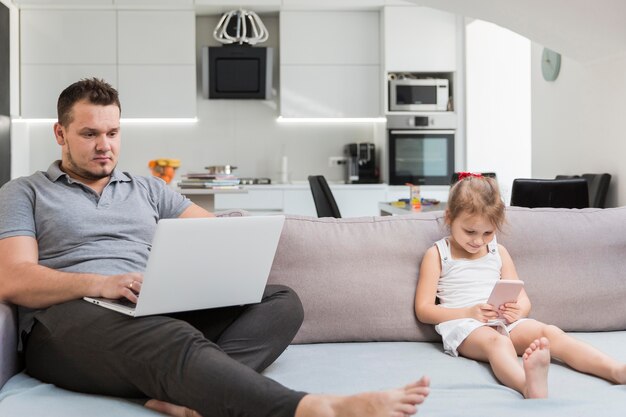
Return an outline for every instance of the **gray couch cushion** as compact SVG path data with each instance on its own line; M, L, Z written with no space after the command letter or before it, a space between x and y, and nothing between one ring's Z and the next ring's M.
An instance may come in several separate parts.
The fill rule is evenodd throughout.
M72 392L42 382L29 376L23 372L12 377L0 391L0 416L12 416L81 417L86 416L95 417L104 416L127 417L163 417L163 414L149 410L141 405L125 399Z
M400 386L423 375L431 376L432 393L417 416L457 417L461 416L480 417L496 415L522 417L587 416L622 417L626 408L626 387L613 385L603 380L576 372L565 366L552 363L548 377L550 398L546 400L522 400L521 394L498 383L487 365L459 357L455 358L443 353L441 343L340 343L292 345L265 371L265 375L291 388L314 393L348 394ZM0 416L93 417L153 417L162 416L127 400L116 398L73 393L39 381L21 373L12 378L0 391ZM573 335L590 343L626 363L626 331L588 334Z
M431 327L417 322L414 312L414 297L420 263L424 253L435 241L448 234L441 211L404 216L337 219L289 216L286 221L270 276L270 283L283 283L295 289L304 304L305 319L294 343L354 341L427 341L440 340ZM516 265L520 279L524 280L533 306L531 317L556 325L569 331L625 330L626 324L626 208L573 210L565 209L530 209L511 207L507 209L507 224L497 238L510 252Z
M440 225L441 212L405 217L378 217L335 219L287 216L269 279L269 283L283 283L293 288L299 295L304 307L305 319L294 343L350 341L416 341L439 340L432 327L416 322L413 305L419 266L424 251L446 232Z
M521 394L500 384L495 378L488 365L459 357L454 357L444 354L440 343L347 343L300 345L290 346L277 362L264 371L266 375L294 389L312 392L341 393L345 394L389 388L402 385L423 375L431 376L431 394L416 416L458 417L512 416L527 417L586 416L621 417L626 409L626 387L612 384L600 379L574 371L568 367L554 362L550 367L548 379L549 389L549 400L523 400ZM626 363L626 351L622 348L626 342L626 332L610 332L606 333L574 333L573 336L590 343L621 361Z
M626 330L626 208L570 210L566 209L532 209L513 207L507 210L508 225L498 239L509 251L515 263L520 279L524 280L532 305L531 317L556 325L567 331L585 331Z

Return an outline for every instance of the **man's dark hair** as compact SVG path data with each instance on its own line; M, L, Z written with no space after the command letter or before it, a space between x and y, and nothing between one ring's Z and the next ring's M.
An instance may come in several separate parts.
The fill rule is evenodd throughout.
M80 101L85 100L90 103L105 106L115 104L119 108L121 114L121 106L117 90L103 80L95 78L83 79L72 84L63 90L59 97L57 104L58 121L62 126L66 127L74 120L71 113L73 105Z

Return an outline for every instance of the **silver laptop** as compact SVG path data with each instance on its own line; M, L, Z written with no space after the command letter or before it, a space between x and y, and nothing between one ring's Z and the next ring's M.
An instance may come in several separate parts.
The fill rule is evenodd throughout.
M100 298L83 297L87 301L134 317L254 303L260 302L265 288L278 243L284 221L284 216L259 216L181 219L165 219L158 222L138 301L136 305L125 299L115 300Z

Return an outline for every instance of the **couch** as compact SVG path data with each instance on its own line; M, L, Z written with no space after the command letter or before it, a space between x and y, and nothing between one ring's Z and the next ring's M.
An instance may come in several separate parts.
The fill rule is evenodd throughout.
M580 373L554 362L549 371L549 400L523 400L520 394L499 384L486 364L444 354L440 340L432 327L418 322L413 312L414 294L420 261L426 249L446 233L442 211L403 216L334 219L287 216L269 279L271 283L287 284L299 292L305 311L304 322L292 345L265 371L266 375L298 390L344 394L400 386L425 374L432 378L432 393L418 413L423 416L598 416L626 416L626 388ZM507 222L497 238L510 252L533 304L531 317L554 324L626 363L626 208L569 210L565 209L529 209L512 207L507 209ZM21 372L17 359L14 309L0 304L0 416L158 416L131 401L69 392L38 381Z

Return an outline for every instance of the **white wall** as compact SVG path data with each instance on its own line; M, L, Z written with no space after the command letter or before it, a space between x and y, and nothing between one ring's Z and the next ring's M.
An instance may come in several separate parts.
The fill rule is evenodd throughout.
M277 98L269 101L249 100L206 100L201 97L200 59L198 59L197 85L198 89L198 124L123 124L122 129L122 154L119 168L138 174L148 174L147 162L151 159L162 157L180 158L183 162L178 174L190 171L201 170L208 165L232 164L238 167L236 172L239 176L266 177L278 180L282 154L288 157L291 180L304 181L309 174L323 174L331 181L343 181L343 166L328 167L328 156L342 156L344 144L356 141L374 141L380 149L384 141L373 123L315 125L311 124L280 124L275 121L279 114ZM51 124L33 124L29 126L30 138L29 171L46 169L52 160L59 158L60 150L54 141ZM218 45L211 35L218 21L218 16L198 16L196 22L196 46L199 58L201 45ZM278 17L268 15L262 17L271 37L263 46L275 47L274 86L279 86L278 59ZM124 103L124 92L120 91L123 113Z
M624 128L626 117L626 54L602 59L587 63L581 63L567 57L562 57L560 74L555 82L547 82L542 78L540 66L542 46L534 43L532 49L532 176L539 178L552 178L558 174L574 174L607 172L613 176L607 199L607 207L626 205L626 139L626 132Z
M474 172L495 172L504 200L509 201L512 182L516 178L528 178L531 174L531 44L528 39L509 30L488 22L476 20L466 25L466 41L467 113L466 117L467 131L467 170Z

